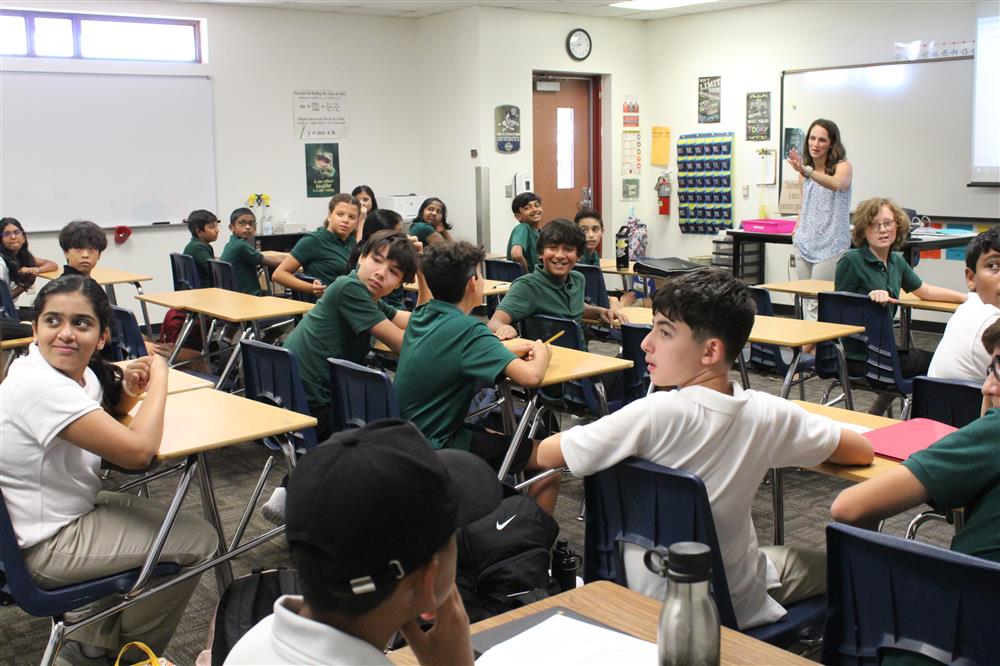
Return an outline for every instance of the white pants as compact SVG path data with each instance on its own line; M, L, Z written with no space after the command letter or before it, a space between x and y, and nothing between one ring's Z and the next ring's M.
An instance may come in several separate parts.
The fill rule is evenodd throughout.
M829 259L814 263L805 260L796 248L795 253L796 276L800 280L812 279L833 281L835 277L836 266L843 253ZM804 298L803 319L808 320L818 320L818 300L811 298Z

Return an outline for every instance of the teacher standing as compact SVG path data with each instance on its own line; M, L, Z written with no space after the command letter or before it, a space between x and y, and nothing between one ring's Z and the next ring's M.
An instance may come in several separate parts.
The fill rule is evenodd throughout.
M850 207L852 178L852 166L846 159L846 150L841 141L839 129L835 123L826 119L817 119L811 124L807 133L805 154L801 155L795 148L790 151L788 161L799 174L802 186L802 205L793 237L798 279L834 280L837 263L842 254L851 247ZM817 319L817 301L809 298L804 317L813 320Z

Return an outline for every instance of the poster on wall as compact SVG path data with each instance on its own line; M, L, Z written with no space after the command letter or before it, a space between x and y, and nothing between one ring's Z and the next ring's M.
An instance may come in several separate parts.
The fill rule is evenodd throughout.
M518 106L512 105L500 105L495 108L495 132L496 148L498 152L506 154L518 152L520 148L520 111Z
M786 127L784 133L784 140L782 152L783 159L787 159L790 152L793 148L797 150L801 153L803 149L804 137L804 131L800 128L796 128Z
M338 144L317 143L305 144L305 160L307 197L329 197L340 192L339 151Z
M771 92L755 92L746 94L746 141L770 141L771 125L770 121L771 109Z
M622 178L622 201L633 201L639 199L639 194L640 178Z
M309 140L324 139L340 139L346 135L348 127L348 107L346 91L315 90L295 90L293 94L293 125L296 138Z
M699 77L698 98L698 123L719 123L721 118L721 76L711 76L709 77Z
M622 131L621 163L622 177L637 176L641 175L642 157L641 135L639 130L626 129Z

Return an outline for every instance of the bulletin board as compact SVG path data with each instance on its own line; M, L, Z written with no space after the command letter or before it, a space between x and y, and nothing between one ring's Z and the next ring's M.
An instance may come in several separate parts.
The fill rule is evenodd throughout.
M216 193L212 82L208 77L122 75L2 71L0 75L0 201L3 216L17 217L29 231L56 231L73 219L88 219L105 228L120 225L141 226L161 222L180 223L192 209L216 209Z
M967 187L970 178L974 60L967 57L790 71L782 72L781 129L777 136L784 137L786 128L800 128L804 133L815 118L827 118L837 123L853 169L852 209L859 201L876 196L889 197L900 205L935 218L1000 218L1000 200L996 189ZM781 180L795 180L798 176L783 158Z

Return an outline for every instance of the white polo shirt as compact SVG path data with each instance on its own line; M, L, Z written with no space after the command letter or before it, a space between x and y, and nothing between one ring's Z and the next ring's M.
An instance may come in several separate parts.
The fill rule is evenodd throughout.
M837 449L841 429L828 418L812 415L787 400L761 392L744 390L734 381L731 396L700 386L650 394L595 422L563 432L560 446L568 467L576 476L585 476L614 465L631 456L696 474L704 481L712 511L734 611L741 630L778 621L787 611L767 594L767 588L780 586L777 571L760 550L751 517L752 502L763 477L770 467L811 466L824 461ZM630 588L662 600L666 581L645 569L640 558L626 556L626 575Z
M260 621L243 636L231 650L224 663L228 666L275 666L307 664L311 665L352 666L383 665L391 663L381 650L360 639L345 633L329 625L302 617L299 613L303 603L302 596L285 595L278 598L274 605L274 613Z
M985 304L975 292L970 292L966 301L958 307L949 319L942 337L934 353L928 372L928 377L946 379L962 379L981 382L986 378L986 370L991 358L982 344L982 335L985 329L1000 318L1000 309L991 304Z

